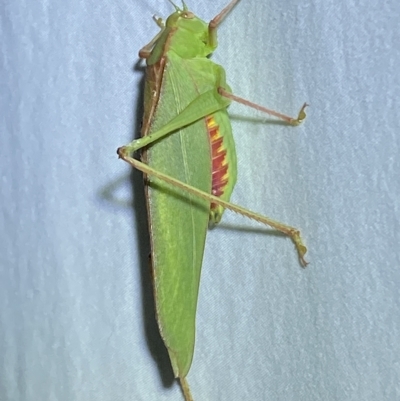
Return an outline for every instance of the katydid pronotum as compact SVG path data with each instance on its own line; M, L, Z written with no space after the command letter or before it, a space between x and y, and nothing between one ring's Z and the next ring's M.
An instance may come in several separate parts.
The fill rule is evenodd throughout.
M164 21L160 18L153 18L161 30L139 53L139 57L146 60L145 106L141 138L118 149L118 156L145 174L147 202L152 256L151 255L156 313L160 332L168 351L175 377L179 379L186 401L192 400L186 377L192 363L195 335L195 318L201 267L208 224L219 223L224 209L228 209L270 226L290 237L296 246L301 266L307 266L304 257L307 250L297 229L266 217L229 202L236 179L236 155L227 108L232 101L239 102L274 116L296 127L306 116L304 103L296 119L255 104L233 95L225 80L225 70L207 57L217 48L217 28L224 18L240 0L231 0L229 4L208 24L195 16L184 3L182 9L175 5L175 11ZM141 161L133 157L138 150L143 150Z

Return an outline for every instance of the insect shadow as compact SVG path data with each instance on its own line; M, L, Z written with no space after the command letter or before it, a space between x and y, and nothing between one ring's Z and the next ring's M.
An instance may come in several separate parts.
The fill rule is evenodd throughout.
M222 222L217 225L209 225L209 230L213 230L216 228L220 230L225 230L245 233L250 234L256 234L287 238L287 235L277 230L271 228L257 227L250 227L245 225L241 225L227 224Z
M229 116L230 120L234 121L234 120L242 122L248 122L256 124L264 124L280 126L289 126L289 124L285 121L283 121L275 119L256 117L252 117L246 116L239 114L229 113Z

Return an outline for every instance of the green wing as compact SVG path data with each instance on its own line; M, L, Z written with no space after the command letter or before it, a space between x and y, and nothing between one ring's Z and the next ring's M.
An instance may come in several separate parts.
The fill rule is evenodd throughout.
M185 377L189 370L193 356L195 336L195 319L200 277L210 207L210 203L159 182L152 182L149 176L148 195L148 205L156 311L160 331L169 353L173 368L176 377ZM201 119L173 133L149 146L146 152L147 163L158 170L204 191L210 193L211 189L211 150L205 120ZM160 99L153 114L152 123L149 134L161 128L199 95L215 87L215 64L208 59L192 60L185 60L169 53L163 72L162 81L159 87ZM152 91L147 88L146 93L151 97Z

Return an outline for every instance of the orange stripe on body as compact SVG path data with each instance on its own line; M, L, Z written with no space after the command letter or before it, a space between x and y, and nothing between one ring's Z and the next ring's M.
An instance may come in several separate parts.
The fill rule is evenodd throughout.
M212 194L219 197L223 194L229 179L229 167L226 159L227 151L224 145L224 139L220 132L220 128L212 116L208 116L206 119L206 124L210 140L211 146L212 168ZM216 205L211 203L211 209L215 209Z

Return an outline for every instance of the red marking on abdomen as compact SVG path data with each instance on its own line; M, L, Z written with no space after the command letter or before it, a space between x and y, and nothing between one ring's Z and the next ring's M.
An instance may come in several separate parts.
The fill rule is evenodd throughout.
M223 136L221 135L219 127L213 117L207 116L206 121L207 129L209 134L211 146L212 170L212 194L219 197L224 193L224 190L228 182L228 164L226 160L226 156L227 152L224 146ZM215 206L215 204L211 204L212 210Z

